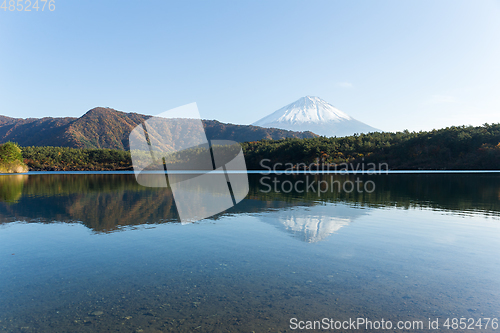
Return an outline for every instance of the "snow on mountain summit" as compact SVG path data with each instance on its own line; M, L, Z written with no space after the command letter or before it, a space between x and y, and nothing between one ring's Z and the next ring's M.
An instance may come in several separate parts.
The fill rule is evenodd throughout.
M360 122L318 97L306 96L276 111L252 124L252 125L270 128L271 127L297 131L310 131L323 136L344 136L351 135L355 133L372 132L379 130Z
M318 97L306 96L282 108L254 123L254 125L260 126L270 122L278 122L294 124L311 122L318 123L332 121L351 120L352 118L343 112L337 109L330 104Z

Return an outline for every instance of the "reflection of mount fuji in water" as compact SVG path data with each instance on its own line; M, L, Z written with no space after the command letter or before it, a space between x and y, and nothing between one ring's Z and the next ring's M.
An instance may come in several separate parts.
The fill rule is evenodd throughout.
M291 233L298 238L310 243L321 241L345 226L347 226L356 219L364 215L368 215L368 210L364 209L355 208L342 204L329 204L306 207L300 206L278 211L260 214L259 218L265 222L274 225L278 228L287 232Z
M395 174L387 176L378 175L370 178L376 182L376 191L370 194L357 194L332 191L324 193L319 197L317 193L287 193L263 192L266 188L259 185L260 175L250 175L250 191L248 197L234 207L210 219L215 220L228 215L251 215L307 242L321 241L357 219L368 214L371 208L395 207L404 209L427 208L455 212L462 215L466 212L500 216L500 176L473 174L416 174L410 175ZM0 175L0 225L18 221L41 223L61 222L80 223L95 232L110 232L126 227L178 222L178 215L170 188L150 188L139 186L133 174L109 175L103 174L83 175L59 174L55 175ZM332 177L341 181L349 180L350 175L327 175L322 177L327 180ZM300 180L302 176L290 177L285 179ZM449 189L444 197L441 193L443 188Z
M362 216L368 215L370 209L364 209L340 202L332 203L325 203L316 201L301 200L297 198L291 202L285 198L270 200L265 200L265 198L256 199L254 195L247 199L228 211L230 213L257 213L259 220L272 225L306 242L311 243L323 240L343 227L348 225L355 220Z

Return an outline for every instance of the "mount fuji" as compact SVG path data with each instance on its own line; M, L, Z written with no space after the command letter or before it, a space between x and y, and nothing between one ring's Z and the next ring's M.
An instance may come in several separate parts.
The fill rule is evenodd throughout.
M355 133L364 133L380 131L380 130L370 126L355 119L318 97L306 96L276 111L252 124L252 125L269 128L276 128L297 131L310 131L319 135L330 137L335 136L339 137L352 135Z

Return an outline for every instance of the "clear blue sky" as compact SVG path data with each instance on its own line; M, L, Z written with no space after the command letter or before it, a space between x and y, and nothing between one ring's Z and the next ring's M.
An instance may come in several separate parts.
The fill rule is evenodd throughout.
M227 122L249 124L305 95L319 96L360 121L387 131L410 130L427 130L449 126L500 122L500 0L464 1L457 0L379 1L132 1L56 0L56 11L13 12L0 10L0 114L15 117L80 116L95 106L108 106L118 110L154 114L191 102L197 102L202 117Z

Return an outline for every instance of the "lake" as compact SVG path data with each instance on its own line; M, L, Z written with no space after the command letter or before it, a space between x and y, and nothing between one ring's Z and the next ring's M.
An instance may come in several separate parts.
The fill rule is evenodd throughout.
M463 332L477 331L486 332L499 331L500 303L500 173L451 173L368 175L249 175L250 189L247 198L228 211L195 223L180 223L170 188L139 187L132 174L99 174L54 174L0 175L0 332L292 332L307 328L327 328L337 331L365 332L382 331L376 325L392 325L388 331L400 331L398 324L408 331L448 331ZM314 192L295 187L290 192L279 186L269 190L269 184L304 181L306 176L314 180L347 182L359 177L366 183L371 180L377 187L362 192L336 191Z

